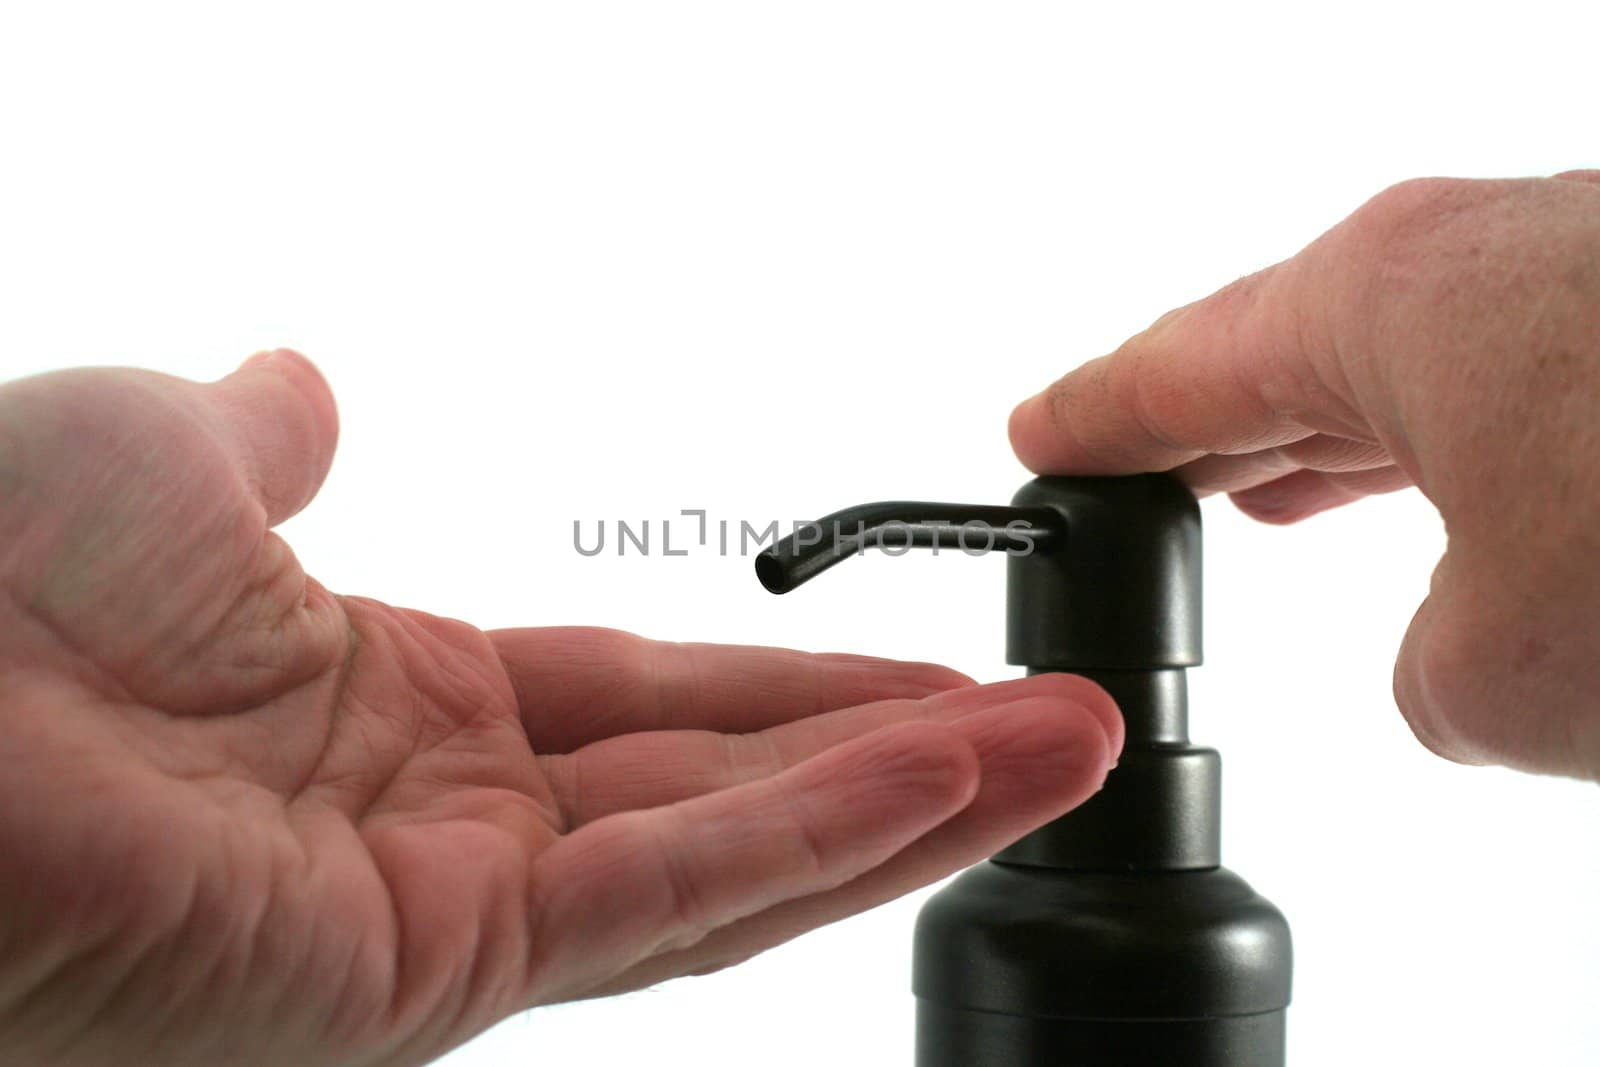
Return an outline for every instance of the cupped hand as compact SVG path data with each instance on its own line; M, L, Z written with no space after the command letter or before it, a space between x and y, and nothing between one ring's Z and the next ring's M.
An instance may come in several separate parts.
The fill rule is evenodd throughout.
M333 400L317 371L294 353L273 352L209 386L131 370L81 370L20 381L0 393L0 1063L311 1064L421 1063L510 1013L541 1003L613 992L724 966L973 863L1093 793L1121 745L1121 725L1110 699L1090 682L1058 675L979 687L941 667L768 649L656 643L608 630L565 628L481 632L459 622L332 593L307 577L271 527L308 503L329 467L337 434Z
M1169 314L1111 354L1089 362L1020 406L1012 416L1011 439L1020 458L1038 473L1111 474L1172 469L1200 493L1227 492L1244 512L1270 522L1291 522L1367 495L1415 485L1441 510L1449 544L1398 655L1394 681L1396 701L1422 742L1449 758L1600 779L1600 172L1587 170L1534 181L1409 181L1384 192L1294 257Z

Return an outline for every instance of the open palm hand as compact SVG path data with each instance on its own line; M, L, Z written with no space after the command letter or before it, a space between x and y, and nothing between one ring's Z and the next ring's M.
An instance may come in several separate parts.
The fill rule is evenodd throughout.
M349 1064L423 1062L516 1010L713 970L971 864L1094 792L1122 742L1112 702L1091 683L1059 674L980 687L941 667L769 649L657 643L609 630L561 628L482 632L462 623L331 593L306 575L271 527L310 502L330 465L337 431L332 398L317 371L293 352L259 355L221 382L203 385L140 371L97 369L46 375L0 388L0 1062Z

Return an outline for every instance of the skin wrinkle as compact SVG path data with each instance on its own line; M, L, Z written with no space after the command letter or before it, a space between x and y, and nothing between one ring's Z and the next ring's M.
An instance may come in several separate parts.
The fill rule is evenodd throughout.
M263 938L271 943L272 918L280 908L286 884L291 887L303 886L309 879L311 853L305 843L288 823L286 805L279 809L289 830L287 837L297 849L290 875L283 874L282 849L274 847L268 850L268 876L265 881L266 891L248 926L247 949L243 961L231 960L236 971L246 974L251 971L250 960L264 958L275 964L260 968L265 972L284 975L277 986L276 995L260 1014L267 1020L292 1014L280 1010L287 1000L298 997L298 990L313 984L305 972L311 954L305 950L307 940L302 934L298 944L286 951L291 965L286 971L273 953L263 949ZM229 894L229 900L245 895L241 892ZM335 1009L331 1003L328 1009L330 1016Z
M473 930L471 943L467 953L468 973L461 986L458 1007L441 1028L443 1034L468 1030L474 1031L492 1023L501 1016L522 1006L520 1002L524 987L507 987L502 978L507 969L512 973L516 972L515 964L533 953L526 940L522 915L510 915L497 926L497 932L514 931L513 938L488 938L485 926L481 924ZM525 884L531 875L530 864L519 860L520 871L517 880ZM509 906L501 901L500 907L503 912ZM490 957L499 957L492 966ZM478 1025L468 1025L474 1021L480 1021Z
M383 1007L379 1019L379 1028L404 1032L397 1024L409 1014L410 1006L400 992L405 988L404 979L410 949L405 920L396 886L387 867L378 856L366 834L357 826L355 838L366 851L366 856L384 891L382 895L389 904L388 916L391 945L389 953L390 995L382 1000Z
M736 781L744 779L741 768L748 764L740 758L740 754L752 739L763 737L759 735L746 735L718 734L722 748L722 758L730 778ZM766 745L770 753L771 744L769 739Z
M1220 363L1230 378L1230 384L1236 395L1253 401L1257 409L1259 422L1265 425L1281 426L1292 419L1285 417L1287 413L1267 394L1265 381L1255 385L1244 379L1242 361L1234 358L1224 358ZM1261 441L1242 442L1225 450L1230 453L1242 453L1254 451L1276 434L1264 433ZM1229 325L1227 340L1234 348L1240 347L1234 343L1238 330ZM1260 286L1258 282L1253 291L1259 291ZM1264 353L1265 358L1271 358L1270 353Z
M110 976L110 989L100 989L87 1017L77 1024L77 1033L63 1033L61 1050L63 1057L71 1042L78 1039L79 1033L98 1033L100 1022L113 1014L123 992L131 984L151 952L156 951L170 936L171 930L159 927L147 934L145 941L130 949L124 945L126 959ZM35 995L48 990L51 982L69 984L79 996L74 998L80 1004L85 982L71 980L68 976L97 959L91 951L75 955L47 981L35 986ZM175 914L174 928L183 926L182 919L193 914L197 900L199 878L192 876L186 880L180 906ZM116 935L126 933L117 929L106 941L114 945ZM24 1018L32 1013L25 1005L18 1015Z
M698 888L698 882L690 868L694 849L678 849L672 842L684 834L682 809L678 804L665 809L677 824L672 839L667 838L668 828L653 820L642 823L649 832L649 842L657 855L667 891L672 920L666 927L664 939L633 960L634 964L666 950L688 948L702 940L711 929L707 916L708 910Z
M258 940L259 928L270 912L273 896L269 893L253 911L253 916L242 917L245 927L256 927L255 934L234 928L241 917L231 909L233 902L242 899L249 903L249 897L242 898L228 886L232 879L224 873L219 884L212 886L210 894L218 903L212 906L211 913L218 917L211 922L225 922L229 936L217 941L213 957L192 985L206 989L213 988L215 979L227 963L240 963L238 959L230 960L229 953L233 945L240 943L241 932L245 944L253 944ZM194 892L189 909L191 918L174 924L178 930L194 924L193 914L199 910L199 880L194 881ZM145 959L134 968L161 974L172 970L167 965ZM170 938L163 941L165 955L173 955L179 951L177 943ZM180 1016L186 1005L184 1001L173 1001L170 1010ZM140 990L162 988L164 983L139 983ZM220 852L225 861L232 853L225 847ZM247 968L252 955L247 952L242 964ZM280 850L272 849L268 856L275 858ZM132 983L133 976L131 972L123 987ZM217 1009L213 1004L208 1010L208 1015ZM280 995L285 988L280 983Z
M391 760L391 764L381 776L371 794L361 805L354 819L359 829L371 820L392 814L415 814L403 808L390 808L385 803L397 785L405 778L409 764L420 754L419 749L423 727L422 721L426 712L415 694L412 698L414 704L407 718L411 723L410 748L400 758Z
M536 857L532 860L523 889L523 910L529 917L529 927L527 936L528 950L523 958L519 988L525 991L544 989L555 992L556 982L547 976L553 961L560 958L551 953L552 940L546 936L547 916L553 912L550 906L550 880L542 875L540 858ZM518 1006L524 1008L534 1006L532 1001Z
M312 784L319 781L331 751L338 724L336 712L346 698L355 661L363 645L360 634L345 610L341 600L333 598L344 624L342 632L345 636L344 652L332 669L338 670L332 683L326 718L327 725L322 735L316 754L309 763L306 773L288 790L285 801L286 810L301 802Z
M823 660L819 658L815 658L808 661L813 696L811 715L821 714L826 709L827 703L825 694L827 686L824 675Z
M1332 364L1342 372L1347 383L1346 395L1353 398L1358 410L1380 416L1375 428L1397 462L1420 486L1425 484L1406 430L1407 423L1396 401L1405 394L1393 373L1401 365L1400 361L1379 360L1375 354L1384 347L1380 338L1405 338L1411 323L1402 321L1399 331L1384 312L1391 306L1391 294L1411 288L1404 256L1396 257L1393 234L1386 228L1376 242L1376 253L1348 265L1340 277L1360 279L1360 284L1335 288L1354 305L1338 318L1342 327L1325 331L1336 357ZM1382 193L1335 231L1347 243L1379 229L1373 217L1383 210ZM1353 367L1364 371L1352 382L1350 371Z
M656 729L663 728L668 718L665 703L665 698L661 660L672 646L663 643L645 646L645 659L648 667L649 683L646 688L652 696L652 714L651 721Z
M1260 373L1252 379L1246 376L1247 362L1236 358L1223 361L1232 385L1239 395L1254 398L1260 406L1260 421L1302 427L1310 437L1338 437L1372 442L1373 438L1362 430L1361 422L1347 404L1329 389L1318 367L1321 347L1313 342L1307 321L1308 307L1323 303L1317 299L1283 302L1279 296L1271 309L1290 323L1286 331L1271 327L1272 334L1284 333L1290 340L1290 351L1271 344L1261 345L1262 326L1252 331L1257 349L1253 365L1259 365ZM1289 263L1259 273L1260 281L1253 292L1252 309L1257 316L1264 314L1259 308L1269 295L1277 295L1293 276ZM1339 411L1329 418L1329 398L1335 398ZM1302 438L1289 447L1307 440Z
M258 578L240 595L231 614L261 619L261 625L235 625L235 634L261 638L250 642L236 641L237 651L228 666L238 670L266 668L285 675L298 658L291 653L304 650L289 644L296 635L290 631L297 628L312 629L316 620L310 617L309 580L299 568L288 548L276 534L268 532L263 539L263 550L281 557L279 566L255 569ZM315 678L327 665L312 664L307 667ZM273 610L273 602L284 598L287 593L287 603L279 610ZM294 685L293 675L283 679ZM270 653L278 651L276 659Z
M242 943L244 947L244 962L248 965L256 951L255 941L271 895L271 887L261 900L261 906L253 909L253 916L244 916L245 935L241 938L229 929L231 936L220 938L212 945L207 959L205 948L201 949L203 966L193 980L194 987L205 989L217 988L216 979L228 961L235 944ZM230 876L229 850L225 847L221 851L220 873L214 868L212 874L217 883L216 894L224 900L231 900L235 895L231 892L237 880ZM154 969L158 974L171 972L174 968L159 966ZM172 1015L181 1019L181 1002L167 1009L178 1008ZM200 900L197 892L195 910L200 911ZM237 913L229 913L229 919L239 920Z
M735 780L741 782L755 780L764 773L775 773L786 765L773 734L769 731L762 731L752 734L742 735L742 740L748 745L754 745L759 748L761 758L754 761L754 770L740 776ZM918 708L925 707L919 700Z
M705 693L705 686L698 659L692 646L675 643L669 646L656 646L658 650L664 647L669 647L681 658L687 679L688 702L698 704ZM668 720L663 711L660 721L664 726ZM660 700L659 679L657 683L658 707Z
M495 708L490 701L477 699L479 686L473 684L484 679L462 676L468 681L455 692L435 701L433 694L419 691L413 695L416 704L406 717L411 728L409 749L399 760L367 806L366 814L371 814L407 767L419 758L440 749L460 733L478 727ZM416 640L417 621L405 615L381 616L388 625L382 630L390 640L403 639L406 647L393 650L408 677L434 679L456 677L450 657L431 654L422 643ZM454 696L467 696L469 711L464 715L457 714L436 736L425 740L424 734L429 723L435 719L428 711L455 706Z
M1303 364L1298 360L1289 361L1288 371L1298 387L1299 409L1289 413L1315 430L1379 446L1378 438L1358 413L1358 407L1353 403L1351 387L1336 345L1329 340L1336 335L1325 320L1330 301L1325 297L1326 288L1319 288L1310 299L1296 300L1289 305L1295 349L1306 358ZM1314 313L1322 320L1314 331L1307 320ZM1334 413L1327 425L1322 424L1325 413ZM1277 276L1281 285L1284 275L1280 272ZM1236 377L1242 369L1235 365ZM1299 287L1306 288L1303 279Z
M1047 411L1051 419L1053 433L1069 442L1074 452L1087 456L1096 463L1102 460L1095 447L1088 445L1074 427L1074 418L1067 393L1053 388L1045 392ZM1086 365L1087 379L1103 395L1106 391L1103 363L1097 360Z
M336 995L328 1000L327 1030L338 1047L351 1047L369 1024L360 1021L359 1011L355 1014L356 1022L347 1022L345 1014L351 1004L360 1004L355 993L360 987L359 982L370 977L371 970L364 965L374 941L394 944L399 938L397 916L393 906L388 913L392 924L375 934L357 927L358 937L352 940L350 954L342 971L344 979ZM382 875L374 857L354 825L334 812L335 826L344 841L352 843L365 858L367 872L382 884ZM308 830L300 827L292 836L302 850L307 885L314 883L319 861L334 850L326 846L319 848L307 843ZM365 1000L380 1004L388 1003L394 999L399 974L391 966L386 969L387 984L375 992L363 990ZM380 955L388 951L380 945Z
M0 589L11 603L24 623L31 621L44 630L48 638L61 646L74 660L74 666L88 668L88 672L92 677L92 687L103 692L109 690L119 702L129 704L139 703L121 682L110 673L103 669L69 631L62 630L47 616L35 610L19 599L16 590L8 583L0 583Z
M336 771L330 767L321 768L302 790L307 799L326 804L354 824L369 795L382 788L384 769L369 762L352 770ZM352 748L371 755L374 759L392 752L394 746L385 744L382 736L373 735L381 725L389 721L385 714L369 704L353 688L345 690L340 707L347 713L336 725L322 758L325 764L337 754L344 758ZM358 740L342 741L349 734Z
M510 678L525 729L532 744L536 735L545 739L542 749L546 754L572 751L571 737L562 738L560 744L546 736L550 731L548 723L553 703L551 692L559 689L568 674L584 670L593 658L603 661L604 657L595 655L593 644L584 644L568 652L568 672L550 684L550 691L539 693L528 691L527 681L505 663L506 654L496 647L495 654ZM607 680L592 699L568 708L568 717L588 724L610 723L611 714L601 706L606 703L622 710L630 704L626 691L638 688L634 674L641 663L640 648L634 641L618 642L616 632L606 631L604 637L589 640L603 640L607 648L613 649L617 661L626 664L626 669L613 662L605 669Z
M94 664L98 675L102 680L113 683L119 692L126 694L130 703L138 703L158 707L168 707L167 701L153 698L153 694L141 691L144 687L131 685L129 681L109 671L84 649L71 628L44 612L42 608L36 606L30 613L50 630L53 637L65 647L78 652L85 660ZM227 617L227 610L219 610L199 639L188 643L191 656L195 645L208 639ZM157 641L158 645L172 643L169 636ZM172 620L175 627L186 619L181 616ZM29 609L23 604L24 611Z
M275 874L275 850L271 850L268 861L269 867L260 899L242 916L235 910L245 882L236 876L228 879L217 910L227 916L226 926L231 937L219 939L211 959L193 984L202 989L230 988L223 980L240 970L249 971L253 966L278 977L268 993L260 1014L270 1019L277 1007L283 1004L292 987L295 952L290 951L289 968L269 947L271 938L266 935L267 924L282 889ZM208 1005L206 1014L210 1017L217 1005L214 1001ZM234 945L243 945L242 950L235 950Z
M395 970L398 988L406 988L405 974L409 971L405 933L406 918L396 886L396 878L377 851L372 848L368 827L376 819L409 813L408 807L394 805L389 798L403 779L408 787L418 783L416 773L407 769L422 757L443 747L463 732L475 729L493 708L488 702L472 701L473 712L462 718L457 718L441 736L424 741L422 734L423 723L433 718L421 707L412 713L413 726L410 751L396 762L390 773L354 817L361 840L367 844L369 855L387 891L394 909L395 949ZM408 616L389 620L401 624L386 631L391 640L398 638L407 644L395 651L402 661L426 652L415 641L419 621ZM449 658L433 656L428 659L428 667L439 667L447 678L466 679L466 685L457 687L457 692L464 693L481 679L456 674ZM438 1004L427 1003L413 1009L431 1017L438 1012ZM447 982L442 984L444 994L449 995L453 984ZM476 965L469 956L466 969L470 972ZM516 795L531 802L532 798L518 792ZM391 1021L403 1015L398 1009Z
M1127 377L1130 396L1127 408L1144 434L1168 451L1177 454L1187 454L1193 451L1171 437L1152 413L1143 383L1148 381L1148 376L1138 373L1138 363L1147 357L1143 348L1133 352L1134 365Z
M571 796L575 801L585 795L582 776L582 760L575 755L560 758L562 766L569 768ZM571 810L560 802L560 792L554 792L557 799L557 807L562 813L561 829L563 833L569 832L580 824Z
M178 644L191 650L197 639L179 640L186 637L188 628L199 622L201 639L215 633L233 606L233 601L219 598L212 603L202 603L197 609L205 614L196 619L196 605L190 604L188 611L172 614L163 620L164 628L150 635L139 649L125 649L122 658L133 658L136 673L154 649L166 649ZM196 522L184 531L185 537L182 541L191 547L183 554L186 565L200 560L202 570L209 573L217 564L216 554L193 547L218 537L226 543L236 540L249 541L247 536L232 533L239 528L224 515L219 501L211 505L212 513L207 515L204 523ZM145 542L145 556L134 563L135 574L161 570L161 558L173 552L176 543L150 538ZM130 683L130 688L139 693L141 702L161 706L166 702ZM197 572L191 569L182 576L187 581L194 581ZM118 590L112 595L120 597L134 590ZM229 559L236 546L229 543ZM246 530L258 536L261 530Z
M413 948L406 921L406 912L402 904L403 895L398 890L400 879L363 833L362 840L367 846L375 868L388 891L395 932L393 959L393 986L395 993L388 998L382 1025L399 1030L416 1029L413 1039L433 1044L442 1024L441 1005L461 992L455 974L472 973L478 964L483 943L481 926L474 926L470 932L476 938L470 946L456 946L455 973L432 976L431 988L420 986L409 978L412 973ZM411 1026L400 1025L409 1020L420 1020ZM436 824L430 829L438 829L447 824ZM405 827L409 831L417 831L418 827Z
M62 982L64 976L79 970L85 959L96 959L123 934L123 930L111 925L89 942L73 945L39 973L24 976L22 995L2 1007L3 1014L13 1020L38 1017L37 1003L46 1000L54 987ZM11 1027L0 1031L0 1035L11 1032Z
M495 703L487 698L508 695L495 692L497 678L480 663L471 665L465 647L450 639L466 636L461 632L469 629L465 624L436 620L439 625L431 625L411 611L376 615L386 624L385 631L389 636L400 638L405 647L395 649L409 679L426 679L425 695L431 699L436 709L445 711L452 722L441 737L413 753L426 752L451 737L460 729L476 723ZM446 641L449 654L441 654L428 647L421 634ZM486 646L472 651L487 653L492 661L492 649ZM427 725L430 717L418 716L418 727ZM463 706L467 709L464 715L454 709ZM415 742L420 746L422 739L419 732ZM481 633L474 631L474 636L482 638Z
M404 771L407 763L414 753L420 726L413 721L418 708L414 706L411 714L406 716L407 721L412 722L410 749L395 759L392 755L379 770L379 776L363 790L367 795L356 800L349 815L359 831L375 813L374 809L387 794ZM352 698L369 707L373 707L352 694ZM392 723L395 717L390 713L387 720ZM413 694L409 697L414 703L418 698Z
M831 869L825 855L825 849L817 831L815 811L803 796L799 795L788 780L781 776L775 776L769 780L772 793L789 816L786 822L795 828L801 848L801 856L808 879L819 879Z
M242 587L228 600L219 600L209 617L203 620L199 629L184 644L180 659L195 657L200 651L219 644L218 635L228 629L242 607L259 598L261 588L277 579L282 566L265 569L252 566L277 537L267 529L264 514L259 505L252 503L248 521L239 522L236 517L218 511L217 525L230 533L236 531L243 559L240 571L249 577ZM173 629L161 637L157 644L162 647L170 647L181 630L194 621L192 615L176 616L171 623Z
M440 1000L428 1006L424 1013L431 1022L419 1037L431 1044L437 1043L442 1036L456 1030L462 1023L475 1003L484 1001L484 975L489 972L483 924L479 924L469 928L470 941L464 946L457 962L456 974L463 975L463 980L441 981ZM442 1007L443 999L450 1002L448 1008Z

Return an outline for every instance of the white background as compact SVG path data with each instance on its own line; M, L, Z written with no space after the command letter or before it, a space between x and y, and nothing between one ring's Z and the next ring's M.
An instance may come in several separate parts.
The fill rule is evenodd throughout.
M0 15L0 368L6 377L81 363L129 363L210 379L258 347L294 345L320 362L341 400L344 443L322 497L284 532L327 585L490 625L597 622L669 638L758 642L943 660L986 680L1003 678L1000 561L869 557L781 601L759 590L744 559L577 557L571 521L662 519L690 507L737 519L800 518L882 496L1001 503L1025 477L1004 441L1011 404L1175 306L1293 251L1388 183L1408 176L1538 174L1596 162L1593 5L1341 4L844 4L204 5L6 5ZM1593 786L1445 765L1414 743L1389 697L1391 657L1443 542L1439 521L1421 497L1408 492L1282 530L1251 525L1221 501L1208 502L1207 667L1192 673L1195 735L1226 757L1226 860L1290 915L1298 952L1290 1057L1295 1064L1591 1064L1600 1058L1600 797ZM810 936L727 974L512 1019L447 1063L891 1064L910 1058L909 899Z

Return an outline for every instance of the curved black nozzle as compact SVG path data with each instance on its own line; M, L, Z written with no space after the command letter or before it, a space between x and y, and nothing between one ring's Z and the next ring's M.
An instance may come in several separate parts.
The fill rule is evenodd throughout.
M1008 555L1007 661L1036 670L1145 671L1188 667L1201 663L1200 516L1195 497L1179 480L1165 473L1116 477L1040 477L1024 485L1007 506L898 501L861 504L802 525L754 558L760 584L773 593L785 593L844 559L875 545L894 555L914 547L959 548L970 554L999 550Z
M875 546L890 551L918 548L951 548L973 555L999 550L1016 557L1055 550L1066 540L1066 517L1054 508L959 504L907 501L889 501L863 504L837 511L814 522L799 524L794 532L755 556L755 570L760 583L769 591L778 595L792 590L846 558Z

